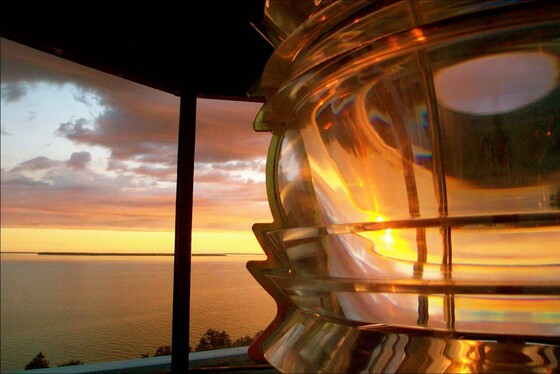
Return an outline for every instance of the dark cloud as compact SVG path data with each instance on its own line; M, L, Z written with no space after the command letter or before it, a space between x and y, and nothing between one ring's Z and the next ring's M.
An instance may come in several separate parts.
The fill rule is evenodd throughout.
M21 163L2 175L2 224L10 227L29 226L108 228L174 229L175 191L173 182L176 177L177 144L179 116L179 98L1 39L2 62L1 67L2 87L7 89L10 100L15 100L25 95L25 89L36 83L72 84L76 89L75 100L88 105L94 114L92 119L81 118L68 120L60 124L55 134L80 145L97 146L110 150L107 169L111 174L101 174L86 168L92 161L89 152L75 152L64 162L39 157ZM253 130L253 122L262 104L256 103L203 99L198 99L197 122L194 228L225 228L249 230L253 222L269 221L265 183L252 177L253 173L264 173L264 162L271 137L269 133L258 133ZM48 171L39 181L20 175L23 172L41 170Z
M230 160L247 160L266 156L271 137L270 133L258 133L253 130L253 122L262 104L256 103L199 99L197 109L197 136L196 159L200 162L224 162Z
M148 163L165 163L169 165L175 165L177 155L178 111L173 115L167 110L160 110L158 115L158 108L152 108L156 113L151 112L147 109L130 103L117 103L108 108L92 122L82 118L61 124L56 134L67 138L78 144L84 144L103 147L111 150L111 161L120 161L133 160Z
M107 167L107 170L110 171L127 171L131 169L125 162L113 160L109 160Z
M5 130L2 126L0 129L0 134L4 136L7 136L12 135L6 131Z
M201 163L195 165L194 178L196 183L221 183L228 179L230 175L226 171L221 169L213 168L211 164L199 164Z
M81 170L86 169L91 160L91 154L88 152L85 151L81 152L74 152L66 163L69 167L75 170Z
M10 171L12 172L31 171L43 170L51 168L59 164L59 162L48 158L43 156L39 156L32 159L20 163Z
M28 84L36 82L46 82L54 84L58 84L75 83L79 86L97 86L108 85L112 78L107 74L99 74L94 70L72 62L25 46L6 39L2 39L0 44L2 60L0 71L2 78L2 84L7 84L11 85L20 84Z
M84 118L80 118L70 122L62 123L59 127L55 132L55 135L65 137L71 140L79 140L82 142L88 142L84 139L92 138L93 130L91 129L91 125L88 120Z
M22 97L26 95L27 91L27 85L23 84L3 84L1 88L1 95L2 99L8 103L15 102L22 98Z
M80 119L61 124L57 134L77 143L100 146L110 149L112 161L136 159L149 163L154 162L172 164L176 162L179 110L179 98L67 61L63 59L36 51L2 39L2 82L15 90L18 86L22 95L25 85L43 81L58 84L74 84L78 91L75 95L75 99L88 105L103 105L104 111L92 122ZM196 158L198 162L220 162L233 159L244 160L266 155L271 135L267 133L257 133L252 128L254 119L263 104L259 103L204 99L199 99L197 107L197 135Z
M105 104L100 96L95 94L94 92L81 90L83 91L81 91L76 92L73 96L76 101L80 102L89 107L98 106L104 106L104 103Z
M247 160L245 161L235 160L217 163L195 163L195 181L199 182L234 183L238 182L243 183L253 183L258 182L264 178L266 163L264 159L256 160ZM258 176L257 180L255 180L255 176Z
M7 196L5 195L13 191L18 191L21 195L21 192L27 190L31 188L49 188L52 186L50 184L43 181L39 181L15 172L6 173L3 169L2 171L1 181L2 191L2 201ZM3 206L2 210L5 208Z
M9 204L3 204L2 213L3 227L53 227L142 230L168 230L174 226L174 200L171 195L163 199L158 196L149 195L115 194L107 194L103 200L99 196L79 191L50 188L42 188L40 193L28 193L24 199L15 199L2 196L2 200L10 200Z
M119 172L117 177L111 178L88 169L80 170L64 167L53 168L39 180L30 178L11 170L7 172L3 170L1 181L2 195L2 223L7 227L55 227L133 229L161 229L170 230L174 228L175 196L174 184L165 189L146 187L152 177L172 179L174 170L163 168L138 168L133 175L130 170ZM226 170L214 170L210 167L204 178L195 177L194 195L193 228L198 229L215 229L250 230L254 222L270 222L270 216L266 199L266 188L264 183L253 183L245 181L233 180ZM23 164L29 166L37 165L42 163L31 160ZM146 183L138 180L142 173L148 178ZM53 165L65 166L60 162L54 162Z
M126 160L147 155L156 150L164 150L163 155L168 163L175 163L179 113L179 99L174 96L107 74L71 62L60 58L37 51L2 38L2 58L1 73L3 87L10 91L10 98L25 94L23 88L38 82L45 82L53 84L71 84L76 88L75 99L91 107L104 107L94 120L89 122L83 118L60 124L57 135L66 137L78 144L86 144L108 148L111 152L111 157L116 160Z
M164 180L173 181L176 179L176 167L156 167L140 166L142 167L135 168L134 171L136 174L149 176Z
M151 153L147 153L138 155L133 158L134 161L143 163L154 164L160 164L165 165L169 167L176 168L177 158L177 148L175 144L172 145L162 146L153 149Z
M131 177L110 178L88 170L75 171L68 168L60 168L51 172L39 181L12 171L2 170L1 183L2 223L3 227L52 227L85 228L139 229L169 230L173 228L174 222L175 195L172 189L146 190L137 188L137 178Z
M209 206L213 205L217 202L230 202L234 201L239 202L262 201L266 201L265 189L266 189L265 183L221 183L195 182L195 204L199 206L205 205Z

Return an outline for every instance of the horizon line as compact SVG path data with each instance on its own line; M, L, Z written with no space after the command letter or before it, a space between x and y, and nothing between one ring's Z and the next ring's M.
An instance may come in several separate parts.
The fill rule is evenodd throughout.
M0 254L26 254L49 255L72 256L82 255L85 256L174 256L174 253L142 252L71 252L59 252L55 251L51 252L37 251L0 251ZM234 252L230 253L192 253L191 256L217 256L240 255L264 255L264 253L240 252Z

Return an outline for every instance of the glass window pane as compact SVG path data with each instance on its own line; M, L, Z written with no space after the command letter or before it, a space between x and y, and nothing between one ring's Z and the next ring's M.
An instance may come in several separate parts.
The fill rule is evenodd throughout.
M266 258L251 229L255 222L270 222L271 218L266 197L265 176L266 156L271 134L265 133L256 133L252 128L253 121L261 107L261 103L249 102L199 99L197 106L197 130L195 160L193 224L193 252L191 278L190 347L196 351L224 348L231 346L245 346L273 320L276 308L273 300L246 269L246 262L253 260L262 260Z
M1 371L22 369L42 354L51 366L130 359L170 353L172 304L176 169L179 101L178 97L76 64L2 39L1 164L2 170L1 241ZM211 329L229 334L232 345L246 345L273 320L275 303L244 267L247 261L266 258L250 228L255 222L271 222L266 195L264 169L270 134L253 132L252 123L262 103L198 99L193 224L193 252L190 341L193 350L199 349L200 338Z
M51 55L2 39L1 162L1 199L1 371L23 369L41 351L51 367L76 362L94 362L138 358L147 353L152 355L159 345L170 344L171 337L176 170L179 99L172 95L85 67Z

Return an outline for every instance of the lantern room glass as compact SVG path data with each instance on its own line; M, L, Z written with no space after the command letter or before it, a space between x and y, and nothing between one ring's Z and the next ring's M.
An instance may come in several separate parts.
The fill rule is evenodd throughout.
M560 326L560 20L560 5L547 1L503 1L465 1L319 2L310 17L281 41L263 73L263 86L268 100L255 121L255 130L272 132L267 179L270 206L275 222L255 225L255 232L269 258L265 263L249 263L249 269L278 302L279 315L253 349L282 371L310 371L409 370L424 372L558 369ZM505 351L519 359L508 361Z

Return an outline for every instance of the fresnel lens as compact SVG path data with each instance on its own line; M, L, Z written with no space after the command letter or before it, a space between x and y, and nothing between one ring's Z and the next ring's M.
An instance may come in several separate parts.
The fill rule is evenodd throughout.
M266 1L263 30L277 46L261 78L267 101L254 123L256 131L272 131L266 182L274 223L254 225L254 231L269 259L248 264L249 270L278 303L278 316L250 349L250 355L263 357L282 372L487 372L505 371L546 372L560 370L560 5L557 1L476 0L454 1L424 0L362 1Z

